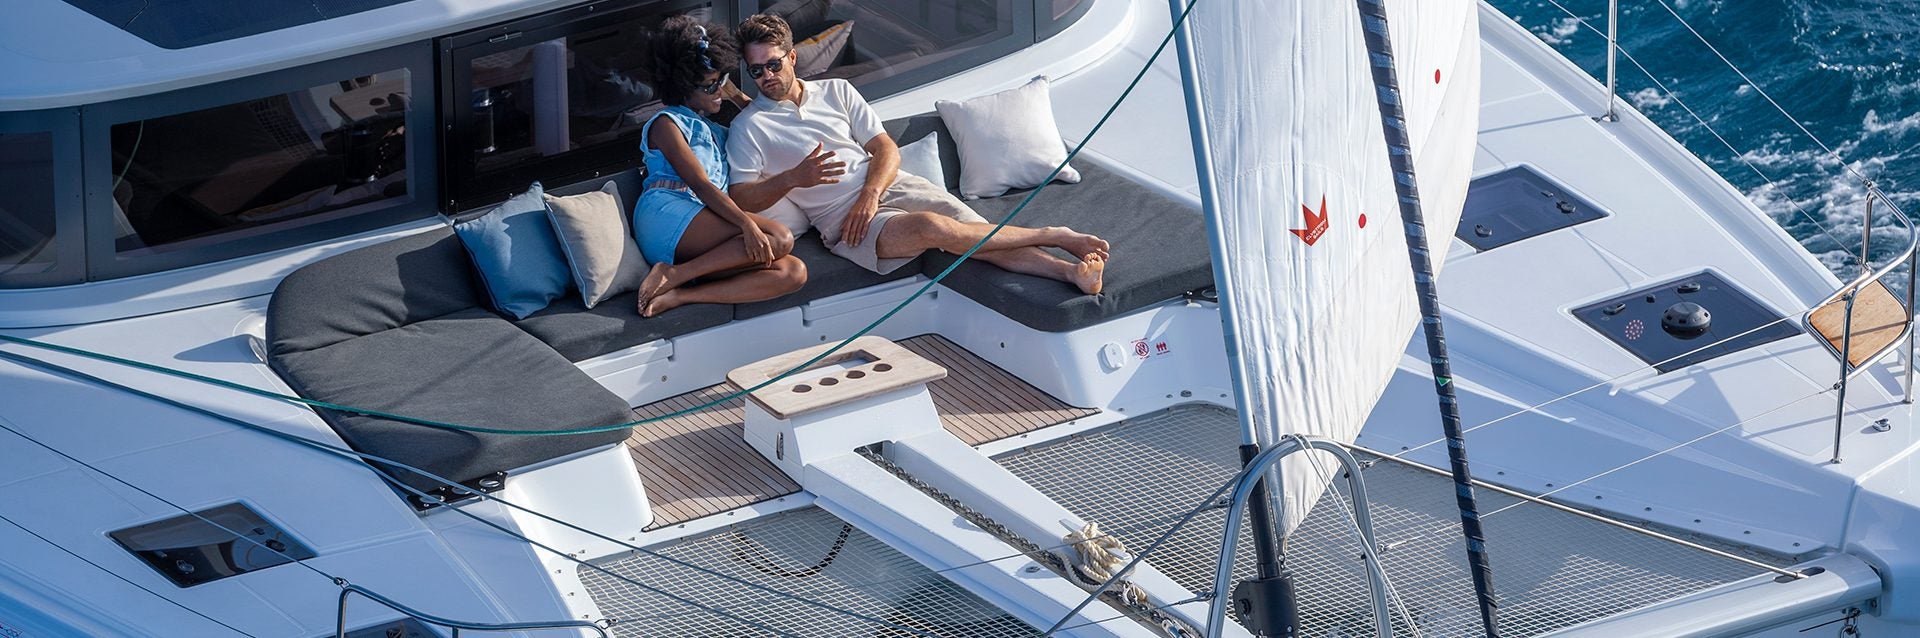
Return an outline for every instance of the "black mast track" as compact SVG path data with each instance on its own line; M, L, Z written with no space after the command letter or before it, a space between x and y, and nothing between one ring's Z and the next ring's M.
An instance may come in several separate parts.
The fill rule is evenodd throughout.
M1498 638L1497 603L1493 595L1492 575L1471 480L1463 433L1450 367L1425 225L1416 183L1413 159L1398 85L1385 5L1379 0L1356 0L1370 63L1407 244L1440 411L1468 558L1486 638Z

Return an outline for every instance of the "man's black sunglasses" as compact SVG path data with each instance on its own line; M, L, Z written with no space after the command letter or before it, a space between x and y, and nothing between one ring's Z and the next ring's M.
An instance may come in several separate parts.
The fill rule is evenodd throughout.
M762 64L748 64L746 67L746 72L748 76L754 79L760 79L765 73L770 72L778 73L783 69L785 54L782 55Z

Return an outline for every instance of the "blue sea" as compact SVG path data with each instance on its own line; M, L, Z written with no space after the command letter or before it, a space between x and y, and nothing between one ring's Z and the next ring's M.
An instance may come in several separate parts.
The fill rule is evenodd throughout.
M1621 0L1618 32L1621 48L1647 67L1645 72L1623 56L1618 62L1618 93L1736 186L1843 280L1855 277L1866 198L1858 173L1873 181L1907 213L1920 215L1909 189L1920 188L1920 64L1909 55L1920 52L1920 0L1663 0ZM1492 0L1492 4L1604 82L1606 0L1557 0L1577 18L1547 0ZM1887 215L1875 214L1872 256L1878 265L1900 250L1907 238ZM1889 278L1886 283L1904 293L1905 277Z

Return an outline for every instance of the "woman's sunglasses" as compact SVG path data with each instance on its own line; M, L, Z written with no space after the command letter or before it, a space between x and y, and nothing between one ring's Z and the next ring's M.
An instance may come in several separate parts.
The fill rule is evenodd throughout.
M711 83L697 87L701 92L710 95L718 93L720 89L726 82L728 78L728 74L722 74Z
M761 78L768 72L778 73L783 69L785 54L782 55L766 62L762 64L750 64L746 66L746 72L749 77L756 80Z

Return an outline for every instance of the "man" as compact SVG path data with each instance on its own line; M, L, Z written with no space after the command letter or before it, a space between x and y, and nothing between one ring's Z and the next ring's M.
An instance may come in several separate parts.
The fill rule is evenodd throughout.
M737 34L748 76L762 93L734 119L727 144L732 197L744 210L766 210L784 198L799 209L816 228L831 251L877 273L887 274L930 248L961 255L995 227L932 181L899 171L898 148L866 101L844 80L803 81L794 72L797 59L789 26L778 16L762 14L747 18ZM990 238L974 257L1012 271L1069 282L1088 295L1100 292L1108 245L1103 239L1062 227L1030 229L1008 225ZM1041 247L1059 247L1079 260L1061 260Z

